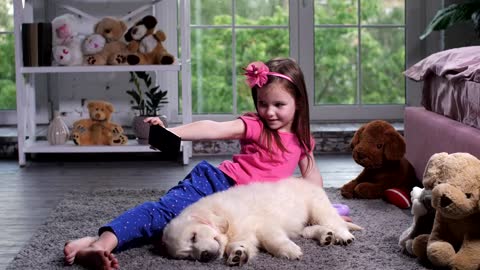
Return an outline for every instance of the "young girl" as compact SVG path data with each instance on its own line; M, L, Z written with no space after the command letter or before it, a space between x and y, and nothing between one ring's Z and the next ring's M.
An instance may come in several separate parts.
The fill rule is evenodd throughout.
M234 155L232 161L228 160L215 167L202 160L179 184L171 189L157 202L147 202L127 211L109 223L99 229L99 237L86 237L67 242L64 248L65 260L67 264L78 263L93 269L118 269L119 263L111 251L119 251L159 235L167 223L181 212L187 206L210 194L225 190L235 185L247 184L257 181L277 181L292 175L298 165L303 179L323 186L323 181L312 154L314 141L310 133L309 122L308 99L303 74L296 62L288 58L276 58L265 63L257 62L249 64L245 70L246 79L252 91L252 95L257 113L248 113L235 120L226 122L200 121L168 129L185 140L239 139L241 146L240 154ZM160 118L152 117L144 121L154 125L162 125Z

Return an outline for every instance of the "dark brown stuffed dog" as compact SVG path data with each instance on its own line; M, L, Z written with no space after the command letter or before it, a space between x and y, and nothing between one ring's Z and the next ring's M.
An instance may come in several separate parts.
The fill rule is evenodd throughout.
M353 152L352 154L354 161L365 168L357 177L346 184L341 189L341 193L344 197L349 198L378 199L383 198L385 189L396 188L402 189L409 193L415 185L419 183L415 175L414 168L404 156L406 148L405 142L402 136L388 122L380 120L375 120L364 125L357 130L352 140L351 145Z

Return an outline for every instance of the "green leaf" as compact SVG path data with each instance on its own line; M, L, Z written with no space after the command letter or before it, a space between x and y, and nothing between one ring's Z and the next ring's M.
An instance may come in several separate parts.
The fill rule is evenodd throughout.
M141 99L141 97L136 91L132 90L127 90L126 93L130 95L135 101L138 105L140 103Z
M432 31L444 30L459 22L471 20L473 14L480 9L480 1L474 1L460 4L453 4L445 8L438 11L427 27L424 33L420 37L421 40L425 39Z
M130 82L134 84L135 88L136 89L128 90L125 92L134 99L136 105L130 107L134 110L138 110L140 115L145 116L156 116L162 105L167 103L166 99L167 91L163 91L159 89L159 86L150 87L152 83L152 79L150 75L146 72L142 71L137 71L133 72L129 72L131 77ZM147 88L146 90L141 88L144 85L139 82L142 80Z
M159 90L159 86L158 86L151 88L149 91L150 93L155 94L155 93L157 90L158 88Z

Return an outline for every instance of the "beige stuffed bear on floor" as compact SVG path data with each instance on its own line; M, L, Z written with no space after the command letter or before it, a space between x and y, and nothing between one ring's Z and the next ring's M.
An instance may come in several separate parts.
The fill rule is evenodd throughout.
M420 235L415 238L413 244L413 253L422 260L425 256L435 267L447 267L453 269L470 269L475 270L480 269L480 166L480 160L468 153L458 153L448 154L443 152L435 154L430 158L425 171L423 181L425 188L432 190L432 205L436 212L433 228L430 235Z

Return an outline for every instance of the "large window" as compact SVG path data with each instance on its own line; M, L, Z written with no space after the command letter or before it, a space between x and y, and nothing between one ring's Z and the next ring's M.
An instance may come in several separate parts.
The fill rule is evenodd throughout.
M250 95L250 89L245 85L242 68L252 61L257 60L265 61L276 56L289 57L289 0L191 0L192 72L193 114L223 114L231 115L254 110Z
M314 53L313 72L313 99L312 118L321 120L340 119L402 118L406 95L405 80L402 72L405 68L405 0L314 0L314 26L313 49L306 49Z
M341 120L387 118L401 118L405 101L405 81L402 72L405 68L405 0L305 0L301 1L273 0L252 1L248 0L191 0L192 26L192 75L193 113L198 115L211 114L238 114L253 109L249 91L244 82L242 67L254 60L265 60L277 56L293 56L299 61L306 75L307 85L310 92L312 119L323 120Z
M13 24L13 9L11 0L0 0L0 112L7 110L15 110L16 106L15 65L14 45Z

